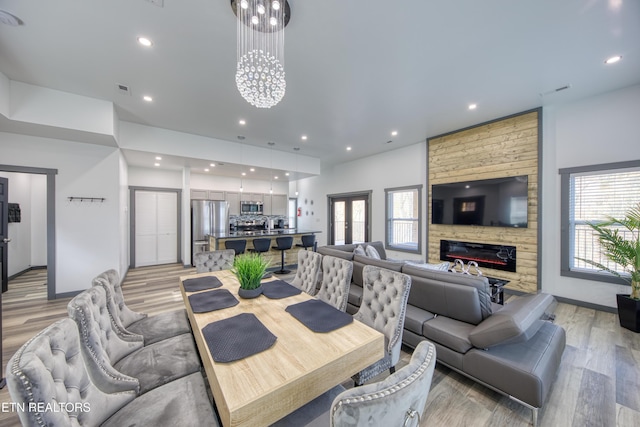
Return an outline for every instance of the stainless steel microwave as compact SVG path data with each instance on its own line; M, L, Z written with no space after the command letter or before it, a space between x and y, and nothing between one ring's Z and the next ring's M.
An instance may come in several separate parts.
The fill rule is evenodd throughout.
M249 201L241 201L241 214L263 215L263 203L261 202Z

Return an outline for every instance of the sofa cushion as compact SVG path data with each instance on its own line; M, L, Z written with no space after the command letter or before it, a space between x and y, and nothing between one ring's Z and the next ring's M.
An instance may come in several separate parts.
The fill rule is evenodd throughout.
M348 298L348 303L358 307L361 305L363 290L364 289L360 286L352 284L349 289Z
M393 271L401 271L403 264L402 262L397 262L382 260L378 260L365 256L355 255L353 258L353 271L352 282L359 286L363 286L363 268L367 265L372 265L387 269Z
M387 259L387 255L385 250L384 243L381 241L375 241L371 242L367 242L362 244L366 251L369 246L374 247L377 252L382 260L386 260Z
M434 314L427 311L411 305L407 304L406 309L405 321L404 328L417 334L422 334L423 326L424 322L434 318Z
M450 266L449 262L444 262L435 264L427 263L422 263L409 261L405 261L405 264L418 268L431 270L442 271L449 271L449 266Z
M438 316L424 323L423 328L423 334L426 338L449 348L459 353L464 354L473 347L468 337L469 333L473 330L474 326L470 324L456 320L443 316Z
M363 246L362 245L358 245L354 250L353 253L354 255L358 255L367 256L366 252Z
M367 256L371 258L380 260L381 258L380 254L378 252L374 246L370 245L368 245L365 250Z
M548 294L539 294L519 298L507 304L503 308L481 323L471 332L469 337L474 346L481 348L488 348L500 344L511 342L525 341L534 336L544 320L540 320L550 306L554 304L554 298Z
M467 322L477 324L491 315L493 311L491 300L490 286L487 277L469 275L418 268L409 264L405 264L402 269L403 273L411 275L415 282L420 282L423 286L414 286L411 293L428 291L428 297L421 298L425 305L418 305L423 309ZM465 302L460 299L461 295L458 289L463 286L470 290L475 288L475 292L468 293ZM413 304L412 299L410 295L410 303ZM457 304L451 304L447 306L451 301ZM472 311L468 310L472 307Z
M561 361L566 342L565 331L560 327L549 322L543 322L537 333L530 339L522 343L500 345L487 350L473 349L464 355L463 362L464 372L534 407L541 407L545 401L549 390Z
M354 255L352 251L347 251L336 249L332 247L325 246L317 248L317 252L323 255L327 255L337 257L348 260L352 260Z

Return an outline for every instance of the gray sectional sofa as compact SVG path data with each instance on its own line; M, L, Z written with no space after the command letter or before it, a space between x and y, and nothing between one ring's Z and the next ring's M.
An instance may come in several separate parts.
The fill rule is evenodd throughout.
M504 305L492 304L490 286L487 278L422 268L402 261L387 259L382 241L362 244L374 246L380 255L381 260L353 254L356 245L341 245L318 247L318 253L349 259L353 262L353 276L349 295L347 312L354 314L358 309L362 296L362 270L365 265L374 265L405 273L411 277L412 281L403 333L403 343L414 348L423 340L429 340L436 345L438 362L533 409L533 423L537 425L537 410L544 404L558 369L565 346L565 330L551 322L556 303L552 295L544 294L523 296Z

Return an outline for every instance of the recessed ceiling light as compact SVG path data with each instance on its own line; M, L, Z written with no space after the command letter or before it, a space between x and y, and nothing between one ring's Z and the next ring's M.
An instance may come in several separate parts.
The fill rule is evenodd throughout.
M148 38L144 37L140 36L142 37L138 37L137 40L140 44L146 47L149 47L153 45L153 42Z
M147 95L143 96L143 100L147 102L152 102L153 100L154 99L150 96Z
M162 160L162 157L160 156L156 156L155 159L158 160Z
M392 131L391 134L392 136L396 136L398 135L398 131Z
M250 168L250 172L255 172L255 168Z
M618 55L611 57L606 60L605 59L605 64L613 64L621 60L622 58L622 56Z
M239 124L241 125L245 125L246 123L247 122L243 119L241 119L240 121L239 119Z
M215 167L216 166L215 163L211 163L210 165L211 167Z
M209 169L207 168L204 169L205 172L209 172Z
M241 174L242 176L246 176L246 172L242 172Z
M302 135L301 138L301 140L307 140L307 135Z
M290 176L290 173L286 172L288 173L285 173L285 176Z
M274 179L278 180L276 179L280 178L278 176L274 176Z
M353 148L349 146L347 147L346 148L347 151L351 151L352 149Z
M159 167L160 165L160 163L154 163L154 166Z
M473 110L477 108L477 104L469 104L468 107L469 110Z

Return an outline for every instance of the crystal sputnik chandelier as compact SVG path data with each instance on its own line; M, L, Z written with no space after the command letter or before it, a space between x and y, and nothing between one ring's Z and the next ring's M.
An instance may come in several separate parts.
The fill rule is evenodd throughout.
M259 108L269 108L279 103L284 96L286 87L284 64L284 29L289 20L290 12L289 6L286 0L231 0L231 5L238 19L237 24L237 61L236 81L237 87L242 97L252 105Z

